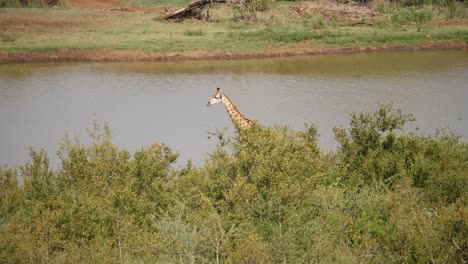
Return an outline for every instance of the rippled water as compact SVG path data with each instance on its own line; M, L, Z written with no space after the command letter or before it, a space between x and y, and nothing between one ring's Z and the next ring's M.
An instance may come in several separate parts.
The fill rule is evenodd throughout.
M361 54L236 61L221 61L166 63L105 63L0 65L0 164L14 165L26 161L28 157L28 145L37 148L44 147L53 157L66 131L80 137L83 142L89 142L86 129L91 127L94 113L99 123L107 122L111 127L115 144L132 151L156 142L166 143L181 154L180 164L190 159L200 165L217 143L214 139L208 139L208 132L228 128L227 134L233 134L233 126L223 106L219 104L209 108L205 106L216 87L220 87L246 116L266 125L284 124L296 129L302 129L307 121L315 123L319 126L321 148L328 149L336 147L332 131L333 126L349 124L349 113L373 110L381 103L392 102L404 111L415 115L417 121L408 126L408 130L418 127L425 133L434 133L437 128L448 128L456 131L468 140L468 51L446 51L438 52Z

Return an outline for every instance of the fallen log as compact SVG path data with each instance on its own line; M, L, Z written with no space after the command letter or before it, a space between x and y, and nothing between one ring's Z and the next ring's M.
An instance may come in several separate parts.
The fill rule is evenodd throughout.
M162 19L166 20L177 19L182 19L188 17L199 17L201 13L201 10L206 6L210 4L217 3L225 3L228 1L224 0L195 0L193 1L183 8L175 11L169 14L165 15Z
M207 5L212 4L222 4L226 3L233 4L240 4L240 5L249 3L252 0L194 0L183 8L175 11L162 17L163 20L182 20L186 18L193 17L201 19L201 12Z

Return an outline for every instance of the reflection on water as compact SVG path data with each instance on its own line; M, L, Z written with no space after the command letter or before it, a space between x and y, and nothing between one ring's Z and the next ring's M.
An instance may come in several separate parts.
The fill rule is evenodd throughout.
M408 128L420 127L423 132L432 133L438 128L452 128L468 139L468 108L465 103L468 96L468 51L446 51L441 52L394 53L319 56L256 60L165 63L117 63L0 65L0 164L22 162L27 159L27 146L44 147L53 155L67 130L85 141L87 137L86 128L90 128L94 112L99 122L108 122L113 130L114 142L123 148L134 150L157 141L166 143L181 154L182 163L189 159L200 164L217 142L208 138L208 132L229 127L228 133L233 134L233 129L227 114L221 105L206 108L206 101L219 85L245 115L266 125L285 124L295 129L302 129L307 121L319 125L321 147L327 149L335 148L332 131L333 126L348 124L350 112L367 111L376 108L378 104L392 102L406 112L413 113L418 121Z

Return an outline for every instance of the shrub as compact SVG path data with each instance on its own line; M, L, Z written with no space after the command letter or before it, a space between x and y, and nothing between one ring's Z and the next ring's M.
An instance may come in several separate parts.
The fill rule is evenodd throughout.
M252 0L248 5L250 6L246 7L250 9L253 11L265 11L269 9L273 6L274 2L274 0Z
M401 163L405 161L401 159L393 152L401 152L403 147L395 135L395 131L401 130L406 123L413 120L412 115L405 115L399 110L394 111L392 105L383 105L373 114L367 113L355 114L351 114L350 128L347 130L341 127L334 129L336 139L340 145L338 154L343 163L347 164L346 169L345 177L357 184L366 183L368 184L377 181L384 181L390 183L401 173Z
M392 23L402 25L407 24L411 24L413 23L418 25L419 27L426 22L431 20L433 16L433 12L431 8L427 7L419 8L412 6L411 7L401 8L394 8L390 13L390 19Z
M255 21L257 18L257 12L260 12L265 11L271 8L274 3L274 0L253 0L249 1L241 1L241 3L233 6L234 21L240 20Z
M373 113L352 114L349 128L335 128L339 149L326 154L317 147L317 128L309 124L303 131L294 131L284 126L266 127L256 124L227 141L222 132L215 133L220 142L203 166L195 167L189 163L183 168L173 167L178 155L165 145L157 143L136 151L133 155L112 144L110 129L96 124L90 133L92 143L88 146L66 139L60 150L61 167L52 171L46 151L31 151L31 160L20 169L25 183L18 182L16 170L0 168L0 263L40 262L95 263L167 263L180 262L203 263L309 263L313 262L338 263L409 263L417 262L456 263L464 261L467 241L468 163L468 144L452 133L440 133L434 137L402 132L403 125L414 119L389 105L382 105Z
M0 33L0 38L1 42L14 42L18 39L18 35L13 33L3 32Z
M20 0L0 0L0 7L9 7L14 8L19 7L23 4L22 3Z

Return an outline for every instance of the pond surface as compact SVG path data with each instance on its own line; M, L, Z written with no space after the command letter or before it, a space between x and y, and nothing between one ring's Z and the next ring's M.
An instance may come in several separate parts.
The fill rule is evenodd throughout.
M196 164L202 164L217 142L207 133L227 128L226 134L231 135L235 132L223 105L205 106L209 98L219 86L232 100L243 114L266 125L287 125L294 129L303 129L305 123L313 122L319 126L320 146L328 151L336 147L332 128L339 125L348 126L350 113L373 110L381 103L392 103L405 112L414 114L417 121L407 126L407 131L417 128L424 133L433 134L438 128L446 128L458 132L464 140L468 139L468 51L444 51L442 52L386 53L302 57L254 60L165 63L112 63L0 65L0 164L14 166L28 160L28 147L45 148L52 157L52 163L57 164L56 151L67 130L71 136L78 136L84 144L90 141L86 130L91 127L95 115L98 122L109 124L113 132L113 141L120 147L133 151L156 142L163 142L180 154L179 165L190 159Z

